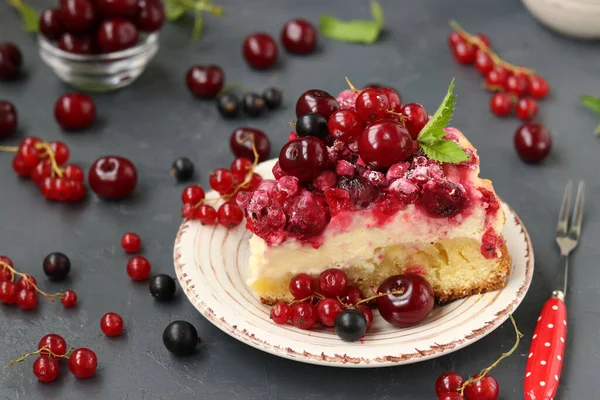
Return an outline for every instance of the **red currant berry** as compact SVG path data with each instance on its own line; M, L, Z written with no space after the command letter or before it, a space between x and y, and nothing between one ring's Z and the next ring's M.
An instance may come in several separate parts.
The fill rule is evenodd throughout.
M513 108L513 101L511 95L505 92L498 92L491 96L490 103L490 109L495 115L500 116L504 116L509 115Z
M404 124L408 132L413 139L417 139L418 136L423 127L426 125L429 120L429 116L425 108L421 104L415 103L408 103L401 108L401 113L404 118Z
M136 253L140 251L141 245L141 238L136 234L131 232L127 232L122 236L121 243L122 248L128 253Z
M78 378L87 378L91 377L94 373L96 369L97 365L97 357L95 353L91 350L86 348L80 348L73 351L69 357L68 364L69 369L73 375L74 375Z
M271 68L276 63L278 55L278 50L277 45L271 36L265 33L256 33L251 35L250 35L244 40L242 48L244 58L249 65L253 68L261 70Z
M480 49L476 50L475 63L475 68L481 75L486 76L492 71L494 67L494 63L490 56L484 51Z
M314 25L307 20L299 18L287 21L284 25L281 31L281 42L285 49L291 53L300 54L306 54L311 53L315 50L317 43L317 31Z
M324 325L329 327L333 327L335 325L335 321L339 314L344 310L344 306L340 302L340 301L334 298L329 298L327 299L321 300L317 306L317 311L320 322Z
M459 63L465 65L473 63L475 59L476 47L472 43L466 42L459 42L452 48L454 57Z
M0 138L8 137L13 135L16 131L18 122L17 113L16 109L13 104L7 101L0 100Z
M70 151L67 145L60 141L51 141L50 146L52 151L56 162L59 166L65 164L68 160L70 155Z
M312 89L303 93L298 99L296 105L296 115L298 119L305 114L314 113L322 115L327 121L333 113L339 110L339 105L336 99L330 94L324 91L316 89Z
M432 287L427 280L420 275L415 274L394 275L386 279L378 288L377 294L387 294L376 298L377 307L382 317L389 323L398 327L406 327L414 325L426 318L433 308L434 302L434 296Z
M466 42L465 41L465 40L457 31L453 31L449 34L448 39L448 43L451 48L455 48L457 44Z
M102 331L106 336L113 337L118 336L122 333L123 329L123 321L122 317L115 313L109 312L102 317L100 321L100 326Z
M441 395L440 395L438 400L465 400L465 398L457 392L447 392L449 393L444 393Z
M279 163L280 167L285 174L294 176L301 181L309 181L313 179L326 169L328 161L328 155L325 143L319 139L311 136L306 136L291 141L285 144L282 148L279 157Z
M345 272L339 269L335 268L331 268L322 272L319 277L319 286L320 292L324 295L328 297L340 297L345 295L348 289L348 280L347 276Z
M36 286L37 286L37 282L35 278L31 275L29 274L24 274L24 276L20 278L17 282L17 288L20 290L34 291Z
M313 278L309 275L305 273L301 273L296 275L290 280L289 289L290 292L296 300L302 300L310 296L314 293L314 282Z
M71 290L66 290L63 294L61 298L61 302L65 308L69 308L74 307L77 303L77 296L75 292Z
M57 360L44 357L38 357L33 364L33 372L37 379L42 382L50 382L54 381L58 377L59 371L59 365Z
M245 179L248 173L252 168L252 163L249 159L242 157L235 159L232 163L230 167L231 173L233 174L234 178L241 182Z
M91 31L95 26L98 16L94 6L94 2L90 0L60 0L60 20L65 30L74 33L82 33Z
M354 142L360 135L364 129L365 123L356 112L348 109L340 110L331 115L328 122L328 129L331 135L336 139L346 143Z
M373 121L384 117L390 108L389 101L383 92L377 89L365 89L359 93L355 103L356 112L359 116L359 117L365 121Z
M43 178L39 184L40 191L43 197L47 199L48 200L55 200L54 196L55 194L54 188L55 186L56 178L46 177L47 178Z
M194 219L196 214L196 208L193 204L187 203L182 205L181 212L182 218L189 219Z
M19 176L25 178L30 177L31 173L31 168L25 165L25 162L23 158L17 154L13 159L13 161L12 166L15 173Z
M13 278L11 270L3 265L0 265L0 282L8 282L8 281L12 282Z
M141 0L139 3L139 13L135 21L139 30L147 33L158 31L163 26L165 18L165 12L161 2L150 0Z
M292 312L292 322L294 326L300 329L307 330L311 329L318 321L318 313L316 309L312 304L308 303L300 303L293 307Z
M2 281L0 284L0 301L5 304L14 304L17 302L17 298L19 291L16 284L10 281Z
M73 187L70 181L64 178L59 178L54 181L53 196L54 200L63 201L70 200L73 194Z
M182 204L190 204L195 205L201 201L205 198L205 192L200 186L196 185L190 185L183 190L182 195Z
M137 44L139 35L137 28L131 21L119 18L115 18L113 19L105 20L98 29L96 39L101 52L106 53L116 52L130 48Z
M443 374L438 377L435 383L435 391L438 396L442 396L442 394L449 392L458 392L464 382L464 380L458 373L454 372L448 372Z
M241 127L232 132L230 139L230 147L233 153L237 157L243 157L253 161L255 158L252 147L252 141L254 145L259 156L259 161L266 161L269 157L271 146L268 138L265 133L257 129L248 127Z
M150 274L151 270L151 266L149 261L145 257L137 255L131 258L127 264L127 273L132 280L137 281L142 281L147 279Z
M485 80L485 84L489 87L498 89L499 88L504 88L506 84L508 78L511 74L507 69L501 66L495 66L486 76Z
M212 189L220 193L220 194L224 194L232 192L234 183L232 173L228 170L224 168L219 168L211 172L209 178L209 184Z
M465 395L468 400L497 400L499 393L499 386L497 381L493 377L489 375L485 375L481 380L477 380L467 385L464 392ZM477 375L473 377L477 379Z
M365 318L367 325L366 330L365 332L369 330L372 325L373 319L373 315L372 311L369 307L364 304L359 304L358 308L361 312Z
M121 17L125 18L134 16L138 10L138 4L137 0L96 0L95 3L99 10L105 18Z
M547 96L548 92L549 94L550 87L547 81L542 77L538 75L530 75L529 78L529 92L531 96L537 99L541 99Z
M400 124L392 121L383 121L368 126L361 135L358 140L358 151L361 158L365 163L375 169L387 168L394 164L407 160L412 154L413 150L412 139L406 128Z
M517 129L514 138L514 145L520 158L524 161L530 163L536 163L541 161L549 155L552 147L552 139L550 133L546 127L538 123L525 123Z
M259 175L255 173L254 172L250 178L250 181L242 187L241 186L240 191L255 191L260 185L262 181L262 177Z
M517 117L524 121L528 121L532 119L537 115L538 111L538 104L533 98L529 97L524 97L518 101L515 109Z
M491 42L488 36L482 33L478 33L474 35L476 36L475 37L479 39L485 46L490 47L491 43Z
M50 351L44 351L40 352L40 356L54 358L54 356L64 356L67 352L67 344L63 337L59 335L55 334L46 334L40 341L38 345L38 350L45 348Z
M355 305L364 298L364 296L362 292L359 288L352 286L348 286L347 292L343 299L343 302L347 305Z
M27 290L21 289L23 290L18 291L16 304L23 310L31 310L36 308L38 302L37 293L34 291Z
M14 267L14 264L10 258L6 256L2 255L0 255L0 270L1 272L2 268L6 268L8 266L12 268Z
M80 93L68 93L61 96L55 103L54 113L56 120L63 129L68 130L77 130L87 128L93 123L96 118L96 109L94 101L88 95Z
M77 35L66 32L60 36L58 43L58 47L62 50L71 53L84 55L88 54L92 54L96 52L96 44L94 40L91 36L87 35Z
M73 164L71 164L66 166L64 172L64 176L66 179L76 181L83 182L85 178L85 174L83 170L80 166Z
M508 77L506 81L505 88L507 92L512 93L518 97L524 96L528 92L529 82L527 76L520 74L516 74Z
M33 146L23 146L19 148L16 156L22 159L24 164L26 168L30 171L40 162L40 152Z
M217 218L217 211L211 206L204 204L195 209L194 219L198 219L202 224L209 225L215 225Z
M14 43L8 42L0 42L0 80L12 80L18 77L21 71L22 63L22 54L18 47Z
M284 303L278 303L273 306L271 310L270 317L276 324L282 325L287 323L290 319L292 315L292 309L288 304Z
M191 93L196 96L206 98L215 98L222 88L224 83L224 72L219 66L213 65L204 66L202 65L197 65L189 68L186 74L186 84Z
M239 206L233 201L228 201L220 206L217 213L218 222L223 226L228 228L232 228L239 225L242 221L244 216L243 212Z
M104 156L95 161L89 171L88 180L90 186L95 193L102 198L109 200L120 200L131 195L135 188L137 183L137 171L133 163L124 157L116 156Z
M86 190L85 186L82 182L78 181L75 181L71 180L70 182L72 187L72 192L71 197L68 199L75 202L80 201L84 199L86 195Z
M399 93L395 90L391 88L384 88L379 88L379 90L387 97L389 105L389 109L396 113L400 113L401 111L401 97Z

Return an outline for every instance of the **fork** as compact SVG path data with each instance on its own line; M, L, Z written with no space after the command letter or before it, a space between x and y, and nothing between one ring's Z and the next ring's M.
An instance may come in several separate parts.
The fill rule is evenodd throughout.
M526 369L524 388L524 400L554 400L560 379L563 361L567 328L567 313L565 302L568 278L568 257L578 244L581 231L583 213L585 185L583 181L579 182L573 214L569 229L569 220L572 186L573 182L569 181L566 186L558 219L556 240L560 250L560 264L556 279L556 285L551 297L545 303L539 316L530 347Z

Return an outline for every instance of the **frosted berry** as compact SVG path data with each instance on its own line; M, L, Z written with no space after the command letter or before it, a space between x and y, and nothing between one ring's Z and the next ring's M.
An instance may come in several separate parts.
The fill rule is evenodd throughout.
M388 167L396 163L407 160L411 156L413 151L412 140L410 135L405 127L398 123L390 121L385 121L372 124L367 127L358 139L358 151L362 160L374 169L379 169Z

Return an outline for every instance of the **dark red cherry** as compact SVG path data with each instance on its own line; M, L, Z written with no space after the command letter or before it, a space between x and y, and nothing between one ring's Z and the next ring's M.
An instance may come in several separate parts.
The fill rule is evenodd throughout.
M419 202L422 208L431 216L435 218L452 217L458 214L465 209L468 204L468 200L466 192L464 188L453 182L445 180L446 181L430 181L423 185Z
M66 31L73 33L79 33L90 32L95 28L98 18L96 9L92 0L60 0L60 20Z
M368 126L360 136L358 140L358 151L362 160L374 169L380 169L389 167L394 164L407 160L412 154L413 150L412 139L405 127L398 123L391 121L383 121Z
M186 84L191 93L196 96L206 98L215 98L222 88L224 83L224 72L219 66L213 65L196 65L189 68L186 74Z
M103 15L106 18L110 18L121 17L126 18L134 16L138 11L138 0L95 0L95 3L98 9Z
M384 319L391 324L398 327L405 327L414 325L426 318L433 308L434 304L434 295L432 287L427 280L420 275L414 274L405 274L401 275L395 275L388 278L380 285L377 291L378 294L388 294L383 296L377 297L376 302L377 308Z
M22 54L18 47L14 43L8 42L0 42L0 80L11 80L17 78L21 71L22 63Z
M314 25L305 19L298 18L287 21L284 25L281 32L281 41L286 50L292 53L299 54L307 54L312 52L315 50L317 43L317 31Z
M139 12L135 21L138 28L141 31L150 33L159 30L163 26L165 18L165 12L160 1L148 0L141 0L139 3Z
M415 103L410 103L403 106L401 110L401 113L404 118L404 121L406 128L413 139L417 139L418 136L423 127L426 125L429 120L429 117L426 110L421 104Z
M120 51L135 46L138 42L138 31L136 26L131 21L120 18L115 18L113 19L105 20L100 26L97 32L97 41L100 51L104 53L108 53Z
M261 70L270 68L277 62L278 52L277 44L271 36L265 33L256 33L248 36L243 43L242 49L244 58L252 68Z
M313 179L326 169L328 160L328 155L326 145L320 139L310 136L306 136L291 141L285 144L282 148L279 157L279 163L280 167L284 173L297 177L301 181L309 181Z
M99 197L109 200L119 200L128 197L135 189L137 182L137 172L135 166L128 159L118 156L103 156L94 162L89 172L88 179L91 188Z
M63 25L60 20L60 9L55 8L45 10L40 16L39 23L39 30L47 39L52 40L57 40L61 35L64 31Z
M251 160L255 159L252 149L252 140L249 138L253 138L256 149L259 156L259 161L263 161L269 158L271 145L269 140L263 131L254 128L246 127L241 127L232 132L230 139L230 147L233 153L237 157L243 157Z
M298 118L303 115L310 113L316 113L322 115L327 121L333 113L339 110L339 105L336 99L330 94L324 91L316 89L312 89L303 93L298 99L296 105L296 115Z
M0 100L0 138L12 136L16 132L18 121L17 113L16 109L13 104L7 101Z
M70 53L77 54L91 54L96 52L95 39L88 35L74 35L68 32L61 35L58 43L58 47L62 50Z
M541 161L549 155L552 147L552 139L549 131L544 125L537 123L525 123L518 128L514 136L514 145L520 158L524 161L530 163L536 163Z
M56 120L63 129L68 130L79 130L90 126L94 121L96 117L96 108L93 99L87 95L82 93L67 93L59 98L55 104L54 113Z

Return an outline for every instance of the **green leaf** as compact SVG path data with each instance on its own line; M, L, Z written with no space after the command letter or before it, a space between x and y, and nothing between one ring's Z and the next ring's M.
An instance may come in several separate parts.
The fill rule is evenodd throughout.
M384 23L383 9L382 8L380 4L376 1L372 1L371 4L371 12L374 22L381 28L383 27Z
M586 95L582 96L581 97L581 102L588 108L592 111L596 113L600 114L600 97L597 97Z
M446 95L437 110L421 131L418 137L418 142L426 144L432 144L441 139L445 136L444 128L447 127L452 118L455 105L455 95L452 93L454 88L454 78L450 84Z
M377 1L371 2L371 11L373 20L357 20L343 21L327 15L320 15L319 29L322 35L334 40L348 42L368 44L374 43L378 38L384 23L383 10Z
M182 17L189 9L180 4L170 1L165 4L165 16L168 21L175 21Z
M198 40L202 32L203 28L203 16L201 11L197 11L195 14L192 37L194 41Z
M439 162L458 163L469 160L469 156L464 151L460 145L451 140L440 140L430 145L428 144L422 144L421 146L426 155L430 158Z
M23 27L24 31L32 33L38 32L39 28L39 13L32 7L27 4L23 3L22 0L7 0L19 13L24 24Z

